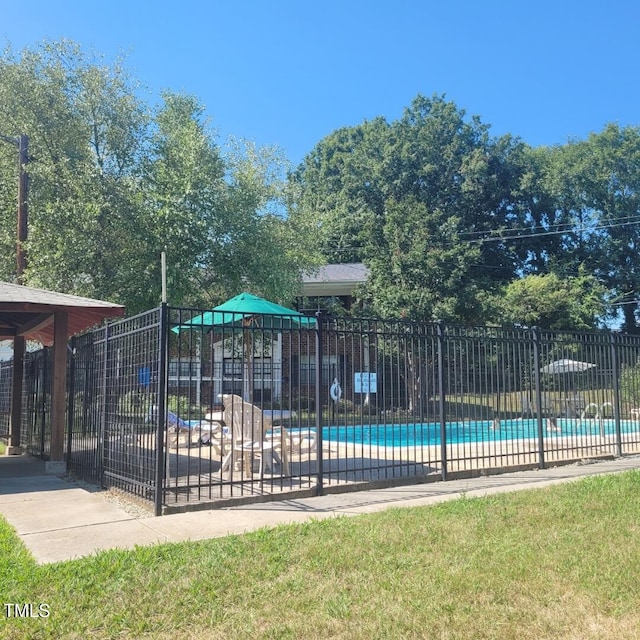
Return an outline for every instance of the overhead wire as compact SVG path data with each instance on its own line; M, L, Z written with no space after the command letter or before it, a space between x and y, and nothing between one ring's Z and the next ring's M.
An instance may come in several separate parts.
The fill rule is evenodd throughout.
M469 244L515 240L544 237L572 233L593 232L613 228L630 226L640 224L640 216L628 216L625 218L621 218L622 222L616 222L601 224L595 226L575 227L569 226L569 223L564 223L568 228L564 229L548 230L537 232L514 235L505 235L474 238L468 238L460 237L465 235L474 234L489 233L484 231L477 231L461 232L458 238L458 241L465 244ZM346 247L335 248L331 251L341 252L357 250L363 248L356 246L348 246ZM514 233L519 230L515 228L498 231L501 233ZM533 227L538 228L544 229L544 227Z
M621 221L599 224L594 226L574 227L569 226L565 229L547 230L541 232L537 232L514 235L499 235L481 238L458 238L463 242L468 243L487 242L524 239L536 237L543 237L555 235L563 235L569 233L593 232L606 229L636 225L640 223L640 216L628 216ZM515 233L518 229L509 229L490 233ZM481 232L461 232L461 236L473 233L483 233Z

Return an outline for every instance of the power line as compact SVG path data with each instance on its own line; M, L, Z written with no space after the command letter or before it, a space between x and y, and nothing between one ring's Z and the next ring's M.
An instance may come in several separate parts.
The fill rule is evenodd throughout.
M590 232L601 231L605 229L614 229L620 227L626 227L636 225L640 223L640 217L634 218L629 217L627 222L603 224L593 227L585 227L571 228L562 230L538 232L507 236L495 236L487 238L458 238L458 242L462 244L481 244L487 242L503 242L511 240L525 240L531 238L544 238L550 236L557 236L572 233ZM364 247L358 246L349 246L347 247L335 247L330 250L337 253L348 251L358 251ZM499 232L490 232L493 233L515 232L519 229L507 229ZM485 233L481 231L462 231L461 235L469 233Z
M459 243L471 244L537 238L558 235L563 235L569 233L593 232L601 230L630 226L640 224L640 216L628 216L620 219L622 222L615 222L586 227L570 227L569 223L565 223L567 229L550 230L514 235L505 235L480 238L470 238L458 237ZM344 252L348 251L361 250L362 246L353 246L331 248L332 252ZM517 228L513 228L497 231L492 231L489 233L515 233L519 231ZM488 233L481 231L462 231L459 236L474 234ZM534 229L544 229L544 227L532 227Z
M461 241L467 243L477 243L512 240L543 237L570 233L593 232L606 229L630 226L640 223L640 217L628 217L627 221L602 224L594 226L576 227L571 227L566 229L554 230L549 230L542 232L537 232L506 236L504 235L482 238L460 238ZM516 229L502 230L490 233L513 233L519 231ZM482 233L480 232L462 232L461 235L469 233Z

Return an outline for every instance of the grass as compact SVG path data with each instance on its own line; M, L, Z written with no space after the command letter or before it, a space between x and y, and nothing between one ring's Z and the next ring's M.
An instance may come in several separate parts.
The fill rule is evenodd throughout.
M597 477L549 488L476 499L465 498L431 507L389 510L378 514L317 521L202 542L160 545L127 551L111 551L79 560L38 567L11 528L0 518L0 591L5 602L48 604L52 615L34 620L0 617L0 638L225 638L354 638L506 639L636 639L640 625L640 508L636 499L640 488L640 471Z

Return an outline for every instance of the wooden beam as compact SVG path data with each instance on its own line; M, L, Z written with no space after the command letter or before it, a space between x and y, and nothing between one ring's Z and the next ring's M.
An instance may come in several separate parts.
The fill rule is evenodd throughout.
M16 330L15 328L5 327L0 327L0 339L11 339L15 337L16 335Z
M124 307L107 303L103 305L83 304L61 304L42 302L30 302L26 301L8 302L0 302L0 313L50 313L56 311L97 313L103 317L120 316L124 315L125 309Z
M52 311L52 305L42 304L43 303L20 302L2 302L0 305L0 313L28 313Z
M38 331L47 326L54 321L54 313L46 313L44 314L40 314L30 320L30 321L19 326L16 331L16 335L21 336L26 336L28 333Z

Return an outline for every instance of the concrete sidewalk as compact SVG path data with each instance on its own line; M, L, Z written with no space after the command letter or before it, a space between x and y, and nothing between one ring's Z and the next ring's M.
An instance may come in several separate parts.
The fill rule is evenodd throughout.
M92 492L62 478L44 474L44 463L27 456L10 457L0 457L0 512L14 528L39 563L48 563L72 559L110 548L132 548L139 545L206 539L233 534L240 534L265 527L331 517L369 513L393 507L427 505L463 496L483 496L509 491L543 487L588 476L640 469L640 456L586 464L580 464L476 478L323 496L169 515L158 517L136 517L108 498L106 492Z

